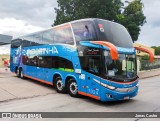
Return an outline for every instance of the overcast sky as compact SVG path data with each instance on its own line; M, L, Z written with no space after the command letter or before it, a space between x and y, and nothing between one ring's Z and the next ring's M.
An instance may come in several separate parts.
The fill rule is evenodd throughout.
M54 9L57 5L57 0L0 0L0 34L9 34L7 35L17 36L37 31L44 29L49 28L53 22L56 16ZM142 0L144 4L144 13L147 19L147 23L142 27L141 32L139 38L137 42L148 46L159 45L160 47L160 0ZM0 47L0 54L4 48ZM127 0L130 1L132 0Z

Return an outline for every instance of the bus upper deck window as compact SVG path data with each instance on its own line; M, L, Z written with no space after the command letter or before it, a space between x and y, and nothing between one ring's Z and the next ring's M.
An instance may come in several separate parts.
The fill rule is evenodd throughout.
M69 25L66 25L62 26L58 27L60 28L55 28L54 31L54 43L60 43L74 45L73 35L72 34L71 27Z
M79 41L92 41L97 40L96 33L95 34L94 23L93 25L92 21L87 21L89 22L85 21L80 22L72 23L72 25L76 41L77 44L79 44Z

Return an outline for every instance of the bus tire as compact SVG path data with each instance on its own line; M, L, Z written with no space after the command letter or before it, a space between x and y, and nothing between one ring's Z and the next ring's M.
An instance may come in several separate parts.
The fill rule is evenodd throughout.
M20 77L19 70L17 67L15 72L17 77Z
M66 91L65 85L62 84L62 78L59 76L57 76L54 81L54 86L57 92L60 93L65 93Z
M19 71L19 76L21 79L25 79L23 72L23 69L21 67Z
M72 77L71 80L70 78L67 85L67 89L70 96L75 97L79 97L78 90L78 86L76 82Z

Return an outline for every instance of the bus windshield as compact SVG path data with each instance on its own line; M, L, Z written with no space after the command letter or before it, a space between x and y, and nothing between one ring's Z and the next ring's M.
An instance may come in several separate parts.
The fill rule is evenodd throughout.
M136 60L135 55L131 54L133 55L125 54L119 54L119 60L112 60L111 57L107 51L105 51L105 60L106 76L109 77L114 78L118 81L119 80L124 81L124 80L128 81L132 81L129 79L133 79L136 78ZM128 79L130 80L127 80Z
M110 42L111 43L118 47L131 48L133 48L133 43L131 38L128 32L125 27L124 27L121 25L120 24L105 20L97 19L99 20L95 20L96 26L98 28L99 36L99 40L104 41Z

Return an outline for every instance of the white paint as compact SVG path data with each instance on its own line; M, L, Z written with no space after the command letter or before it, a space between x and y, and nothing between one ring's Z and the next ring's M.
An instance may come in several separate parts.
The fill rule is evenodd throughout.
M81 74L79 77L80 79L85 80L85 74Z
M39 55L52 54L58 54L58 51L56 47L51 47L53 48L42 48L32 49L28 49L26 52L26 54L30 56Z
M75 69L75 73L81 74L79 73L81 73L81 69Z

